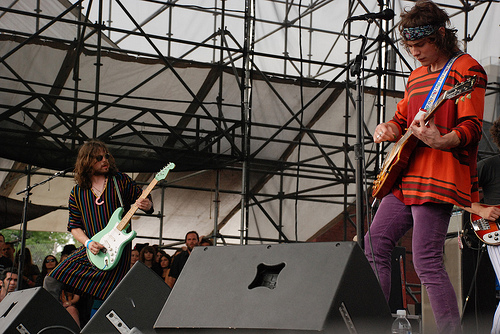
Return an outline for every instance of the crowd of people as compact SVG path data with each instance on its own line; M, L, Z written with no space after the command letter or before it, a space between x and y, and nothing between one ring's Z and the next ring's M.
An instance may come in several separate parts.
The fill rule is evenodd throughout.
M197 246L212 246L213 244L210 238L201 236L195 231L188 231L185 236L185 245L181 248L176 250L172 256L168 254L158 245L145 245L137 244L132 250L131 263L131 267L137 262L142 262L156 273L172 288L179 276L193 248Z
M22 289L34 287L36 286L36 282L40 280L41 273L38 266L33 261L30 249L25 247L23 266L22 264L22 278L18 277L20 264L19 262L20 254L19 250L16 254L14 242L6 242L4 234L0 234L0 303L8 293L16 290L18 286L18 279L20 282L19 287Z
M214 245L209 238L200 238L197 232L189 231L186 235L184 246L176 250L172 256L158 245L138 244L131 250L130 269L137 262L141 262L152 270L169 286L173 287L193 248L199 245ZM59 257L51 254L45 256L40 266L34 263L30 249L26 246L20 289L24 289L43 286L44 279L64 260L78 250L74 244L67 244L62 250ZM19 252L15 252L14 242L5 242L5 237L0 233L0 303L7 294L16 290L18 285ZM89 321L90 310L84 310L92 306L87 297L83 299L79 292L66 286L61 291L58 299L62 305L71 315L79 326ZM175 276L170 276L171 268L175 268L172 274Z

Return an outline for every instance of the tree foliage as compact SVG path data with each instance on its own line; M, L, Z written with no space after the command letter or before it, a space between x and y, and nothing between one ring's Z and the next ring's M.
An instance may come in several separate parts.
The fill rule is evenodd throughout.
M65 244L76 244L77 248L80 245L73 237L70 233L31 231L27 231L26 236L25 245L30 249L34 263L38 265L41 269L41 264L46 255L50 254L59 258L60 253ZM22 231L18 230L5 229L0 231L0 233L4 235L6 242L15 242L16 253L20 249L22 233Z

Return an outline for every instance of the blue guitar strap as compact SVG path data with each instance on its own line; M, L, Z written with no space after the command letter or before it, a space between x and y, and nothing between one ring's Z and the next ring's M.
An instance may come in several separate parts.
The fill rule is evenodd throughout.
M440 94L453 64L460 56L464 54L463 52L459 52L453 57L449 59L447 63L443 68L440 73L431 90L425 100L421 109L428 111L434 104L437 98Z

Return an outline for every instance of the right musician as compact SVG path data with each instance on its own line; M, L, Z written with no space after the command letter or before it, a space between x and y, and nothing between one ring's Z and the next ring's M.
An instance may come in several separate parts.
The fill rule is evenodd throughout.
M478 166L479 187L482 188L483 202L484 206L477 202L472 204L470 208L464 207L464 209L483 218L493 222L498 220L500 216L500 190L500 155L496 155L489 158L479 161ZM494 269L497 278L500 277L500 246L486 244L490 260ZM500 119L497 119L490 129L491 137L494 143L500 148ZM496 310L491 331L492 334L500 334L500 303Z
M364 241L366 255L379 278L384 295L389 299L391 284L391 253L397 242L409 229L413 228L412 243L412 253L415 270L422 284L426 287L439 333L461 333L460 316L456 295L443 264L443 249L453 205L468 207L479 200L477 181L477 151L481 134L485 92L487 77L482 66L469 55L460 53L455 29L449 28L450 22L448 14L431 1L418 1L412 8L402 13L399 29L404 47L422 65L410 73L405 90L404 98L398 103L396 113L390 121L377 125L373 138L375 143L398 140L406 131L411 131L419 140L408 161L408 165L402 171L390 191L382 200ZM430 110L440 92L446 91L473 76L477 77L475 88L467 98L460 99L456 105L454 100L447 100L434 112L434 117L426 122L422 110Z

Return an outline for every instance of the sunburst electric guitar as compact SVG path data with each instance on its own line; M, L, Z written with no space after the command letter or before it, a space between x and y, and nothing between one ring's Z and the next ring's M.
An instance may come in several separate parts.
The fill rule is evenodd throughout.
M494 221L487 220L478 215L471 213L470 216L470 222L475 233L478 237L480 239L485 243L489 245L500 245L500 230L499 226L500 222L500 218ZM496 207L500 208L500 205L496 205ZM484 204L480 205L488 206Z
M418 138L413 135L412 131L409 128L404 135L394 145L382 164L381 170L373 184L372 193L372 197L380 199L389 193L401 172L407 165L410 157L418 142ZM463 82L456 85L450 90L443 92L431 109L424 114L424 121L430 120L436 110L444 101L457 98L473 90L478 77L474 76Z
M125 246L135 238L137 232L133 231L127 233L126 230L132 217L139 208L133 203L130 209L122 219L124 209L121 207L114 211L106 227L92 237L92 240L101 244L105 247L96 255L91 252L87 249L87 255L91 263L101 270L107 271L112 269L118 264ZM147 188L143 190L140 198L146 198L150 193L159 181L165 179L171 169L175 168L175 163L170 163L159 172L155 176Z

